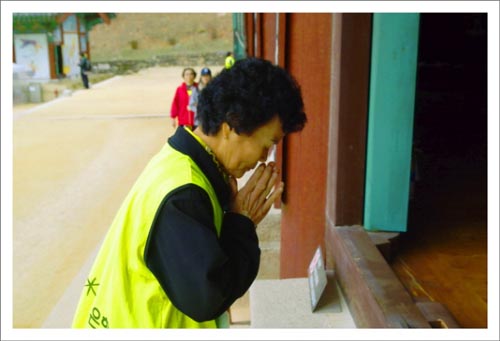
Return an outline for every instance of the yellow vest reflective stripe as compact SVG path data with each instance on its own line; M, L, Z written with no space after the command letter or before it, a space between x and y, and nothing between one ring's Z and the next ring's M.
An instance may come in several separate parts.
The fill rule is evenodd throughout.
M144 258L144 252L150 229L162 200L174 189L187 184L196 184L206 191L212 203L217 234L220 235L223 213L214 189L203 173L190 157L177 151L167 143L157 155L151 160L137 180L121 206L105 238L82 291L73 322L73 328L217 328L216 320L198 323L175 308L154 276L146 266Z

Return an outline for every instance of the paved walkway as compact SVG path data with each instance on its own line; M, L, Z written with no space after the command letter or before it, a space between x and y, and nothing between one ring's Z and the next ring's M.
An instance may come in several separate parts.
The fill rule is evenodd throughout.
M13 130L13 328L69 327L80 291L93 257L119 206L135 180L151 157L159 150L173 132L168 114L175 88L180 84L182 67L147 69L133 75L119 76L95 85L88 90L79 90L69 96L23 110L14 110ZM221 67L211 67L215 71Z

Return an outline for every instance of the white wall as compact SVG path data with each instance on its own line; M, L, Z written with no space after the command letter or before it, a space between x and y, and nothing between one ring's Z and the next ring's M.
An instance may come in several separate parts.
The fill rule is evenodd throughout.
M78 35L75 33L64 33L64 44L62 45L63 65L63 71L67 77L78 77L80 73L80 69L78 65L79 59L79 50Z
M27 66L33 73L31 78L43 80L50 78L49 54L47 37L45 33L39 33L37 34L34 33L30 34L16 34L14 37L14 44L16 60L16 63Z

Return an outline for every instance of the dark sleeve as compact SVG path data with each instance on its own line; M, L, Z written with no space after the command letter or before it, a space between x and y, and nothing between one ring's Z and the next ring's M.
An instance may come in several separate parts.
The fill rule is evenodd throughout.
M176 308L196 321L205 321L215 319L231 306L233 302L247 291L257 274L260 258L260 252L257 235L252 221L246 217L235 213L228 213L224 215L220 238L217 237L213 220L213 208L207 193L199 187L191 184L179 189L167 197L159 208L149 236L145 251L145 260L148 267L158 280L167 295Z

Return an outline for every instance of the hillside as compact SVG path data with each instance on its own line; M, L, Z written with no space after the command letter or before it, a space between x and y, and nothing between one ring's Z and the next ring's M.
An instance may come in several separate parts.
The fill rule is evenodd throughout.
M92 61L135 60L146 60L165 55L180 55L196 53L218 53L223 54L227 51L232 50L233 39L232 26L232 13L116 13L116 17L112 20L110 25L101 24L94 27L89 33L90 41L90 52Z

